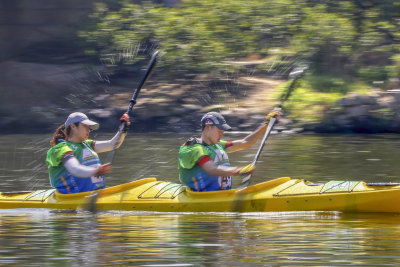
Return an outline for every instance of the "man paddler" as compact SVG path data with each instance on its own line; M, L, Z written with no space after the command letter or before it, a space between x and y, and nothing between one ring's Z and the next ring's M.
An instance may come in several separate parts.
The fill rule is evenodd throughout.
M254 131L244 138L239 140L229 141L221 140L225 131L231 129L221 114L217 112L210 112L204 115L201 120L202 134L200 138L192 137L181 146L179 151L178 158L179 179L183 183L195 191L204 191L227 190L232 189L232 176L241 174L243 175L254 172L254 166L250 164L244 167L235 167L230 165L229 159L227 153L233 152L245 149L252 145L263 135L267 128L270 119L281 115L279 111L272 111L267 116L265 122Z

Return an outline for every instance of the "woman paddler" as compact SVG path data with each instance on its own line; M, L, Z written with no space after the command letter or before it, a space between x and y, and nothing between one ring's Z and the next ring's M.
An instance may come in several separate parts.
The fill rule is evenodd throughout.
M121 123L125 121L125 126L121 133L118 132L113 138L107 141L96 141L88 139L91 130L98 130L99 124L88 119L86 115L80 112L74 112L68 116L66 122L57 128L50 142L51 148L47 151L46 163L48 166L50 181L52 186L62 193L76 193L90 191L105 188L105 181L103 176L111 172L111 164L102 164L97 153L107 152L119 147L122 143L126 135L127 130L130 125L130 119L127 113L123 114L120 119Z

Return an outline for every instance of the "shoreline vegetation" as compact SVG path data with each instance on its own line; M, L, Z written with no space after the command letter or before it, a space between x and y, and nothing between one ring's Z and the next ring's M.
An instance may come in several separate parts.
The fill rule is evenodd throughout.
M65 65L43 64L19 62L1 62L0 68L5 74L7 85L21 94L5 94L0 111L0 134L27 133L51 133L59 124L63 123L68 114L77 110L87 113L93 120L97 120L101 125L100 131L115 131L117 118L126 110L133 91L142 76L141 72L119 74L113 77L102 74L101 67L94 69L79 64ZM164 77L156 70L144 87L132 113L134 130L140 132L192 132L199 129L199 121L204 112L217 111L222 113L233 127L233 130L246 131L253 129L273 107L277 105L281 96L285 93L291 81L280 77L268 76L256 71L249 75L239 73L221 78L211 78L206 75L200 75L176 79L172 82L164 81ZM289 99L284 106L284 116L280 123L276 125L275 130L294 132L338 133L400 133L400 90L385 90L377 87L343 94L333 92L317 93L307 88L307 82L301 82L293 91ZM20 87L21 82L31 86ZM63 96L58 95L61 88Z
M140 1L108 0L82 3L86 8L67 9L55 3L47 7L44 1L31 6L3 4L4 10L13 14L25 9L31 20L24 25L17 16L5 27L10 38L0 58L1 88L0 109L0 134L53 132L71 112L80 111L101 123L101 131L115 131L117 119L126 109L133 91L139 82L151 54L156 50L161 50L158 66L144 86L133 112L133 127L139 132L192 132L199 128L198 121L205 112L213 110L221 112L237 131L252 130L274 106L281 102L291 83L290 72L298 68L308 67L304 75L297 83L283 107L284 117L275 129L279 131L333 133L400 133L400 46L399 23L400 5L395 1L310 1L274 0L267 3L263 0L245 1L237 0L215 1L206 0L188 1L174 1L167 5L165 1ZM32 39L17 39L31 34L39 37ZM51 29L51 33L43 39L40 34ZM57 23L53 23L54 14L61 14ZM78 23L70 24L63 15Z

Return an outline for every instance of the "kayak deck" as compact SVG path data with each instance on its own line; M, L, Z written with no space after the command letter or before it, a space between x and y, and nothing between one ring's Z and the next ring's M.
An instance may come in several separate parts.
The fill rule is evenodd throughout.
M62 194L53 189L28 192L20 192L0 193L0 209L27 208L76 209L85 209L91 202L96 204L96 210L126 210L172 212L224 212L228 211L243 212L286 211L333 211L356 212L393 212L400 213L400 188L398 184L369 185L362 181L332 181L321 184L315 184L308 181L284 177L253 185L241 190L235 189L231 190L207 192L195 192L181 184L159 181L155 178L147 178L103 189L97 191L72 194Z

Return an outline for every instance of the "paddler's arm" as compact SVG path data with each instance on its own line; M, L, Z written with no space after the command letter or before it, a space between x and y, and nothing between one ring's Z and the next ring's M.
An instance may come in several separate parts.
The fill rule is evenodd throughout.
M254 144L265 132L268 126L269 122L269 120L273 117L277 117L278 120L280 115L281 117L281 113L280 111L275 109L275 110L271 111L265 118L265 123L260 126L253 132L244 138L240 140L236 140L232 142L232 146L226 148L226 151L230 153L248 148Z
M95 143L94 148L97 153L101 153L110 151L114 149L114 146L116 149L120 147L124 140L126 135L126 132L117 132L113 138L109 140L105 141L95 141ZM119 140L118 144L115 143ZM119 139L118 136L121 135L121 136Z
M255 130L255 131L251 133L243 139L237 140L232 141L232 146L231 146L225 150L228 152L234 152L245 149L253 145L264 133L267 128L268 124L264 124L260 126Z
M76 177L83 178L94 176L99 176L103 175L108 174L111 172L111 164L106 164L94 167L89 166L81 165L78 160L72 153L63 157L62 163L69 173Z
M120 123L125 122L125 126L121 133L119 130L112 139L105 141L96 141L95 144L94 148L97 153L107 152L112 150L114 149L118 149L121 145L126 137L127 131L131 123L130 122L130 118L128 114L124 112L120 119ZM120 134L120 139L119 137Z
M199 160L197 164L199 164L204 171L213 176L220 176L225 177L232 176L240 174L242 174L250 172L254 172L254 165L250 170L248 166L242 167L221 166L217 166L207 155Z
M226 177L234 175L238 173L238 169L241 169L236 167L221 166L217 166L214 162L210 161L201 166L206 172L213 176L219 176Z

